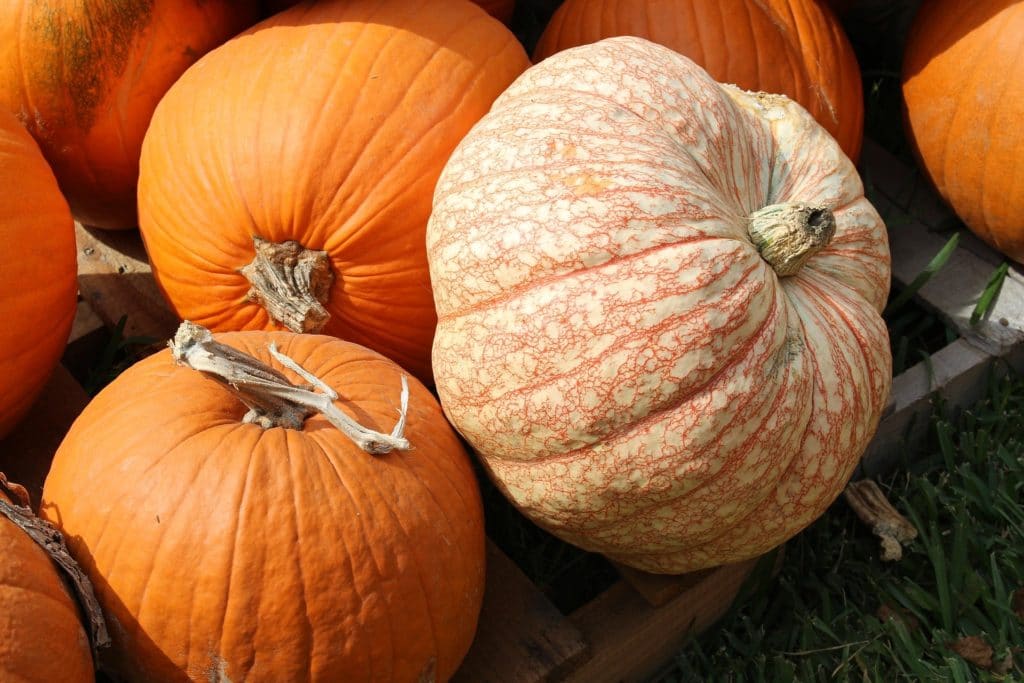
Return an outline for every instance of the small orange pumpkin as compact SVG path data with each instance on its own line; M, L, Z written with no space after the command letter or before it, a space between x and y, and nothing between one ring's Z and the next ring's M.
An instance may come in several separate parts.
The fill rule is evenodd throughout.
M860 73L855 54L834 14L816 0L567 0L557 9L535 48L535 62L567 48L592 43L603 38L622 35L638 36L665 45L699 63L716 81L735 84L745 89L786 95L806 108L839 142L845 153L856 161L859 154L863 132L863 109Z
M125 680L154 682L183 680L368 681L448 680L472 641L484 588L484 533L481 500L469 457L430 391L412 379L405 406L401 394L404 372L392 362L363 347L322 335L253 331L210 336L207 330L185 323L170 349L135 364L97 395L72 426L55 457L43 491L42 513L63 530L71 551L93 581L114 641L106 665ZM228 366L233 389L185 365L211 373ZM352 430L368 450L388 453L371 455L337 427ZM288 383L314 381L321 387L315 394ZM273 354L270 342L300 367ZM307 417L312 402L324 413Z
M1024 117L1024 64L1021 47L1024 34L1024 3L1011 0L981 0L970 2L931 0L920 5L907 39L902 73L906 128L925 173L954 211L975 234L1017 262L1024 263Z
M4 436L29 409L62 355L75 314L77 284L74 226L68 206L61 194L53 174L30 135L10 113L0 110L0 245L0 349L0 375L3 379L3 389L0 393L0 439Z
M170 85L205 52L257 21L256 0L10 0L0 3L0 107L15 113L38 141L77 219L86 224L107 228L132 228L137 225L135 196L141 143L155 105Z
M0 510L0 635L0 676L5 681L17 681L23 683L90 683L94 680L92 656L88 637L81 624L77 604L65 586L51 559L41 547ZM0 506L10 510L13 506L28 508L28 494L22 487L12 484L0 472Z
M215 330L288 329L329 334L371 347L399 363L427 384L433 383L428 355L436 321L423 241L434 185L450 152L500 93L530 62L512 33L466 0L328 0L301 4L272 17L205 56L172 87L158 107L144 143L139 188L140 229L158 282L178 315Z

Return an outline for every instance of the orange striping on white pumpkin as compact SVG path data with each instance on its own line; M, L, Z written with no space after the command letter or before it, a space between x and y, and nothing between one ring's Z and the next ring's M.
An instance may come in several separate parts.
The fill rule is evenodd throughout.
M887 333L879 314L889 287L889 255L884 224L864 196L860 177L836 143L804 110L783 97L745 92L715 83L692 61L639 38L615 38L560 53L529 69L502 96L453 153L437 185L427 244L439 324L433 346L435 381L447 415L475 449L498 485L527 516L564 539L648 571L681 572L752 557L780 544L819 515L841 490L876 426L892 380ZM748 236L749 217L768 205L794 203L833 212L836 234L793 275L780 277Z

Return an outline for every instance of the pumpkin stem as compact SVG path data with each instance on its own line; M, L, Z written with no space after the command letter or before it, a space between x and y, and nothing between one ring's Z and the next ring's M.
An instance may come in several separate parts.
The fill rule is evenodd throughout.
M312 386L295 386L281 373L249 355L214 340L210 330L189 321L184 321L169 345L175 361L205 374L229 388L250 409L243 420L265 428L278 427L300 429L308 416L318 412L363 450L374 455L387 453L393 450L407 450L412 447L403 434L407 417L409 394L407 378L402 374L399 419L389 435L362 426L334 405L339 395L321 380L279 351L273 343L269 345L270 354L286 367L294 371ZM313 388L318 388L324 393L316 393Z
M6 494L13 502L9 503L0 496L0 515L4 516L28 535L51 559L70 581L77 600L89 624L89 636L94 666L98 666L98 650L111 646L111 642L102 611L90 580L72 556L66 545L62 534L51 523L36 516L31 509L27 490L21 485L8 481L4 473L0 471L0 493Z
M796 274L809 258L820 251L831 241L836 229L834 214L827 208L798 204L782 203L767 206L751 214L748 220L748 233L763 259L768 262L780 278Z
M247 278L251 286L246 298L263 306L275 322L296 333L320 333L331 315L324 307L334 277L326 251L316 251L307 249L295 241L275 243L257 236L253 236L255 259L239 271Z

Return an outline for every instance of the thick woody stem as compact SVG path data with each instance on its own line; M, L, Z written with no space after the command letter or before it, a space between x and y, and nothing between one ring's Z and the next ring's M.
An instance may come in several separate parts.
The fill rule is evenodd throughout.
M844 498L860 519L871 528L873 534L879 537L882 550L881 560L886 561L895 561L902 558L902 545L916 538L918 533L916 527L893 507L874 480L865 479L848 483L844 491Z
M37 517L30 508L28 494L24 487L9 481L0 471L0 490L14 502L10 503L0 498L0 515L4 516L28 535L44 551L69 579L79 604L89 624L89 638L95 667L98 663L98 650L111 646L111 642L103 614L92 585L85 573L71 555L66 545L62 534L48 522Z
M768 262L781 278L796 274L808 259L827 245L834 235L836 227L834 215L828 208L785 203L766 206L750 215L748 221L748 234L764 260Z
M316 251L307 249L297 242L274 243L254 235L255 260L239 270L252 284L247 297L264 307L274 321L297 333L319 333L326 324L330 315L324 307L334 277L326 251Z
M201 372L229 388L250 409L243 421L257 424L264 428L279 427L300 429L308 416L318 412L363 450L371 454L383 454L395 450L407 450L412 447L403 435L408 409L409 391L406 377L402 375L399 419L389 435L362 426L333 404L339 395L321 380L281 353L271 344L269 349L272 356L312 385L305 387L295 386L281 373L249 355L214 340L208 329L185 320L169 345L176 362ZM324 393L316 393L313 388L318 388Z

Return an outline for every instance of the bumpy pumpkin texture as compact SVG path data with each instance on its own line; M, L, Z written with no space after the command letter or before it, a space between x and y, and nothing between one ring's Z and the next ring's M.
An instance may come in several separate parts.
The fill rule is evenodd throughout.
M735 84L744 89L784 94L805 107L839 142L844 151L855 160L859 155L863 131L863 110L860 71L852 48L836 16L817 0L566 0L556 11L538 43L533 57L537 61L566 48L588 44L607 37L629 35L645 38L668 47L694 60L720 82Z
M301 4L271 18L207 55L178 81L158 107L144 144L139 192L141 231L158 282L178 314L214 330L287 328L335 335L376 349L431 384L430 346L436 321L423 241L434 184L449 153L500 93L529 63L521 46L506 28L466 0L340 0ZM290 283L280 301L302 308L292 316L274 308L265 286L254 286L255 273L246 270L259 249L269 250L291 242L293 264L307 257L306 285L290 286L300 276L283 272L272 284Z
M53 174L30 135L10 113L0 110L0 283L0 376L3 380L0 396L0 437L4 436L29 409L60 358L74 319L77 287L74 227L67 203L62 196Z
M136 364L101 392L75 422L56 455L44 488L42 511L65 532L71 552L89 574L106 615L113 642L106 666L128 681L224 680L307 681L415 681L426 671L443 681L450 677L470 646L483 594L484 538L481 501L469 458L431 393L411 379L404 435L413 448L380 455L365 453L321 415L310 416L295 429L242 422L247 409L226 386L174 361L167 350ZM328 336L256 331L220 335L217 340L282 371L267 349L270 342L342 396L332 404L362 425L386 432L398 421L402 370L379 354ZM285 372L293 384L305 383L290 370Z
M107 228L132 228L137 225L135 198L140 149L153 109L168 87L202 54L257 21L258 3L254 0L8 0L0 4L0 106L14 112L36 138L55 173L76 218L86 224Z
M818 516L840 492L877 425L891 382L891 357L881 311L889 287L889 253L884 225L868 201L851 161L804 110L783 97L749 93L717 83L689 59L643 39L622 36L559 53L532 68L510 87L453 154L439 182L427 240L439 320L433 351L437 389L448 417L477 451L497 484L525 514L563 539L647 571L677 573L754 557L783 542ZM814 250L803 247L804 234L779 232L794 215L804 218ZM782 277L766 259L791 274Z
M1024 64L1021 47L1024 30L1024 3L1004 0L969 2L934 1L922 3L908 36L902 71L906 129L924 170L941 195L974 233L1018 262L1024 263L1024 155Z
M0 511L0 607L0 680L21 683L88 683L94 680L92 658L88 637L79 620L79 613L74 599L63 583L51 558L25 533ZM0 474L0 501L9 505L27 506L27 496L23 499L10 495Z

